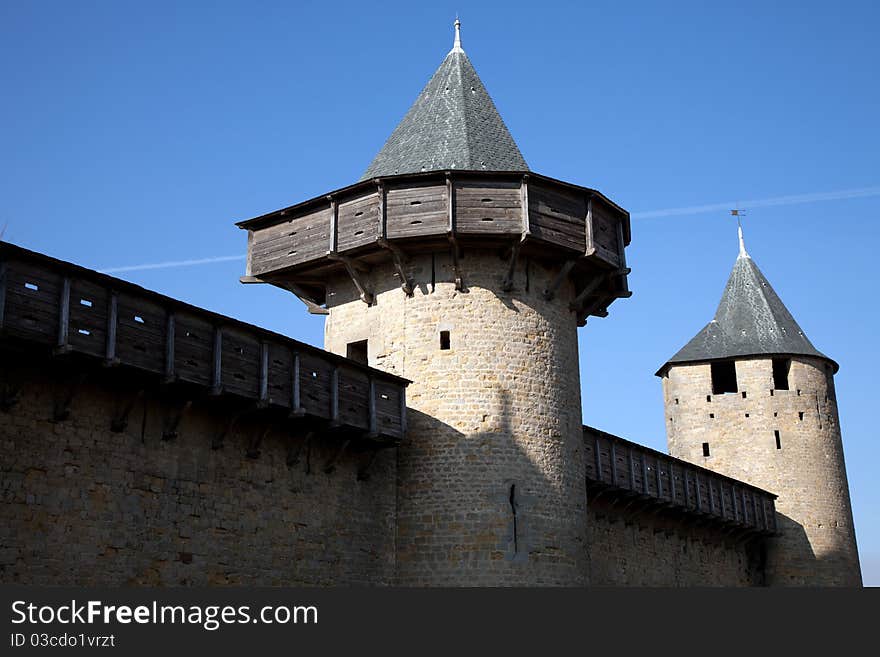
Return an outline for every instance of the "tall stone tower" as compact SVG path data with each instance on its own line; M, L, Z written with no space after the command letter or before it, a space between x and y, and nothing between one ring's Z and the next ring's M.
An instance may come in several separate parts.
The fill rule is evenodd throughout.
M779 535L769 542L767 552L767 583L771 585L861 585L861 579L833 379L839 365L814 348L747 252L740 232L740 252L713 320L665 364L657 374L662 377L669 454L740 479L776 493Z
M454 46L358 183L330 194L239 224L249 231L248 281L273 283L294 292L313 312L326 314L325 348L410 379L407 436L398 448L397 569L399 583L410 585L584 585L587 571L586 498L576 329L591 315L604 316L614 299L628 296L624 250L630 239L629 214L598 192L532 173L462 47L457 20Z

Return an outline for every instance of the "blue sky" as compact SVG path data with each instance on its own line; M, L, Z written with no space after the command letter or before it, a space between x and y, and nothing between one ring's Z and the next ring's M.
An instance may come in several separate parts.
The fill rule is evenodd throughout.
M462 16L463 44L533 171L601 190L633 213L631 299L615 302L608 318L591 320L579 335L585 422L651 446L665 449L660 383L652 373L710 319L737 253L735 226L722 208L733 202L813 194L837 199L749 206L745 227L749 251L816 346L842 364L837 383L846 457L865 583L880 585L880 537L876 392L878 331L876 245L880 240L880 131L878 7L872 2L694 2L450 3L136 2L30 2L0 3L0 227L9 241L93 268L121 267L160 262L242 256L211 264L126 271L118 275L176 297L321 345L323 326L289 294L262 286L240 286L246 237L232 223L347 185L358 178L451 46L454 14ZM716 204L716 211L656 213L661 210Z

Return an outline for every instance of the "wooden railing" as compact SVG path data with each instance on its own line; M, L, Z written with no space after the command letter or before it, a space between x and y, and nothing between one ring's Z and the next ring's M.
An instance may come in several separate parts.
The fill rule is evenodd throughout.
M153 374L166 383L182 382L201 386L212 395L226 394L252 400L260 407L281 407L294 416L326 420L328 425L355 429L374 439L401 440L406 430L405 380L255 326L193 306L112 277L0 241L0 338L51 347L54 354L76 353L99 359L109 366L125 366Z
M685 513L694 514L729 525L769 533L776 532L775 495L759 488L590 427L584 427L584 441L586 456L586 472L588 487L615 491L627 496L636 496Z

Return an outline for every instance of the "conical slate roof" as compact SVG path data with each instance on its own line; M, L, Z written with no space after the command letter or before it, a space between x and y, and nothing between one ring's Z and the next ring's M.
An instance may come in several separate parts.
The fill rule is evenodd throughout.
M460 44L459 22L456 20L456 37L454 46L365 172L361 180L382 176L440 170L453 170L528 171L528 166L490 97Z
M667 364L701 361L747 356L772 355L797 355L817 357L830 361L836 371L839 365L817 350L811 343L758 267L746 251L741 238L740 251L713 319L691 340L669 360Z

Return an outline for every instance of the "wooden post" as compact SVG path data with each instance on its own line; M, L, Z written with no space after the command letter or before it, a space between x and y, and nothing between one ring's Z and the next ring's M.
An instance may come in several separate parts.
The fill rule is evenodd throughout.
M300 353L295 351L292 355L292 371L291 394L291 409L290 414L293 416L300 416L305 414L301 404L300 360Z
M668 469L670 485L670 492L671 500L674 504L676 501L676 491L674 465L673 461L670 459L668 462Z
M57 340L57 348L61 350L68 348L69 315L70 311L70 299L71 281L69 277L65 277L63 280L59 309L59 320Z
M386 192L383 182L377 179L377 194L378 198L377 209L378 228L377 233L381 241L387 238L386 200Z
M613 439L609 439L610 455L611 482L612 486L617 486L617 469L615 442Z
M528 181L529 177L527 174L522 177L521 185L522 229L523 238L531 234L530 227L529 207L528 188Z
M642 468L643 484L642 486L644 495L649 496L648 473L647 462L645 453L642 451L640 455Z
M739 521L738 515L739 517L738 509L736 493L736 486L732 484L731 487L731 497L733 509L733 519L735 523Z
M696 497L697 511L702 511L702 503L700 487L700 481L699 472L695 470L695 487Z
M338 240L338 204L336 200L333 196L327 196L330 203L329 250L332 253L337 252Z
M175 316L173 312L169 312L167 316L166 325L165 365L165 381L170 382L174 380L175 376L175 343L176 339L175 330L176 326L175 321Z
M339 426L339 381L338 366L334 366L332 371L330 384L331 388L330 393L330 401L331 427Z
M660 461L659 457L655 457L655 475L657 491L657 497L662 499L662 482L660 468Z
M405 386L401 386L400 391L400 414L401 434L401 438L405 437L407 430L407 417L406 394L406 390Z
M369 393L368 408L369 418L368 422L369 430L369 437L374 438L378 435L377 427L378 427L376 403L376 388L374 379L371 375L369 378Z
M720 503L721 517L726 519L726 505L724 495L724 484L723 480L719 482L720 498Z
M216 326L214 330L213 351L213 363L212 386L211 393L216 395L222 393L222 329Z
M106 343L105 358L107 364L113 364L117 362L116 353L118 314L118 295L111 291L108 304L108 314L106 336Z
M627 450L627 454L629 474L629 490L635 491L634 464L632 453L632 449L630 446Z
M682 473L684 492L685 507L689 509L690 507L690 494L688 477L687 468L682 466Z
M593 194L591 194L587 197L585 221L585 235L584 254L588 256L593 254L595 250L593 243L593 233L592 229L593 225L592 214Z
M261 341L261 348L260 372L259 393L259 403L264 406L268 404L268 366L269 346L266 341Z
M594 456L596 471L596 475L595 480L602 482L602 476L601 459L599 439L598 435L595 435L594 440Z
M714 494L714 490L712 484L712 479L707 477L707 487L709 495L709 506L710 512L713 516L715 513Z

